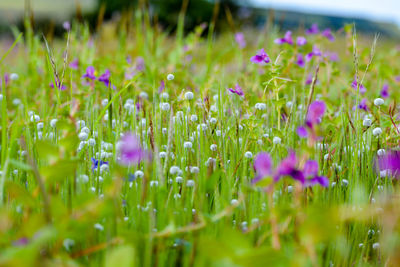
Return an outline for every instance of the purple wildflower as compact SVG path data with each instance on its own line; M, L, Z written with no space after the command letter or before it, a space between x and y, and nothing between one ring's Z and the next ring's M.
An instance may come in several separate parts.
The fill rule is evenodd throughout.
M244 93L242 89L239 85L240 84L236 84L235 87L235 89L229 88L227 89L232 93L237 94L239 96L244 96Z
M321 35L325 37L330 41L332 42L336 39L335 38L332 33L330 28L327 28L321 32Z
M132 58L129 54L127 57L126 55L126 61L130 66L132 63Z
M330 51L326 52L323 55L326 59L327 57L329 61L335 62L339 61L339 59L338 54L334 52L328 52Z
M29 243L29 239L25 237L23 237L21 238L12 242L13 246L19 247L20 246L24 246L28 244Z
M60 82L56 81L56 86L59 90L63 91L67 89L67 88L64 84L60 86ZM48 85L53 89L54 89L54 83L52 82Z
M93 172L99 167L104 164L108 165L108 162L106 161L98 160L92 157L91 159L92 161L92 170Z
M136 58L136 70L139 71L144 71L145 67L145 63L144 58L139 56L139 57Z
M71 28L70 22L69 21L65 21L63 24L63 28L67 31L69 31Z
M272 160L269 154L265 152L260 152L262 153L257 154L255 159L254 162L254 168L256 172L257 176L253 179L252 183L255 183L259 181L263 178L267 176L272 174Z
M313 75L310 73L310 75L309 73L305 82L306 85L310 85L311 84L313 79Z
M110 72L107 68L104 73L102 75L98 77L98 81L103 82L106 87L109 87L110 83Z
M390 175L396 178L400 178L400 151L397 151L393 150L391 151L387 151L382 155L378 156L376 160L376 165L377 169L379 172L380 176L385 177Z
M368 111L368 107L366 101L367 103L367 98L366 100L365 98L361 100L358 106L358 110L359 109L363 110Z
M93 66L89 66L88 68L87 66L86 72L82 77L87 79L94 80L96 79L96 77L94 73L95 73L95 70Z
M266 53L264 49L260 49L257 54L250 59L253 63L261 65L265 65L265 64L270 62L270 58L269 57Z
M280 45L286 43L290 45L292 45L293 44L292 33L291 31L288 31L284 34L286 35L282 38L279 38L274 41L275 43Z
M77 70L79 66L79 62L78 58L75 58L69 65L70 68L76 70Z
M356 77L351 84L351 86L354 90L358 90L358 83L356 79ZM363 94L366 92L366 89L363 84L360 84L359 87L359 91L362 95Z
M319 184L324 187L328 187L329 185L329 179L327 177L323 176L314 176L314 177L310 179L306 179L305 186L308 187L313 186L317 184Z
M159 88L159 93L161 93L165 88L165 84L164 80L161 80Z
M147 159L149 158L149 154L143 149L141 148L140 143L136 136L130 133L125 133L121 140L120 155L120 163L123 165L127 166L133 164L137 164L141 162L142 160Z
M386 82L383 86L381 91L380 94L383 98L385 98L389 97L389 91L388 93L389 87L389 86Z
M318 34L319 32L318 26L315 22L314 24L312 24L310 28L305 31L305 32L307 35L311 35Z
M400 82L400 75L399 75L395 77L395 81L398 82Z
M245 48L246 46L246 41L244 37L244 34L240 32L239 32L235 34L235 40L237 44L238 44L241 49Z
M289 176L296 180L301 182L303 185L305 181L305 179L304 175L302 171L296 168L297 163L297 159L296 155L294 151L290 151L289 156L284 159L281 161L277 168L276 173L274 177L274 181L278 181L281 178L285 176Z
M305 67L305 63L303 55L299 53L297 56L297 60L296 63L299 67L303 67L301 68Z
M311 61L312 57L315 56L322 56L322 52L321 51L318 47L314 45L313 48L312 52L311 52L306 55L306 59L307 61Z
M302 126L299 126L296 131L296 132L300 138L306 138L308 137L308 133L306 127Z
M307 125L311 125L318 124L320 123L322 118L324 114L326 109L326 105L323 101L317 100L313 102L312 102L309 107L306 120Z
M306 44L307 42L306 38L302 36L298 36L297 39L297 44L298 46L302 46Z

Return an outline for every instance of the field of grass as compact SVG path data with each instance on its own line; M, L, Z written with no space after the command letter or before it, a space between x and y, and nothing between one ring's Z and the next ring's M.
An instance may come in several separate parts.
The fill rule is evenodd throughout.
M137 11L132 20L122 17L121 21L102 25L96 34L90 34L87 26L72 22L62 40L46 41L43 36L32 32L28 21L24 35L15 32L15 44L3 44L0 53L1 97L0 266L400 266L400 209L399 186L400 157L397 151L400 134L397 100L400 80L399 50L391 41L358 37L351 24L331 36L329 31L293 32L292 36L269 26L260 31L245 29L215 35L213 23L200 25L191 33L184 35L182 15L176 33L169 34L151 25L147 14Z

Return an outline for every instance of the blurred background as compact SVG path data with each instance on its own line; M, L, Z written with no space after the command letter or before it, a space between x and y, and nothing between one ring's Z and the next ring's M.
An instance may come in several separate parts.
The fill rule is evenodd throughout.
M334 30L339 30L345 23L355 23L358 32L372 35L378 32L383 36L395 39L400 39L400 0L262 0L127 0L0 0L0 38L12 35L12 27L17 27L20 31L24 30L23 18L28 16L36 31L56 36L62 33L62 26L65 21L87 21L94 32L100 22L119 19L123 14L132 13L137 8L146 8L153 21L162 26L165 30L173 32L177 24L179 12L184 9L186 13L185 20L185 30L187 31L204 22L216 21L217 33L231 27L262 27L268 22L275 24L280 30L302 28L308 27L313 23L317 23L322 27L328 27Z

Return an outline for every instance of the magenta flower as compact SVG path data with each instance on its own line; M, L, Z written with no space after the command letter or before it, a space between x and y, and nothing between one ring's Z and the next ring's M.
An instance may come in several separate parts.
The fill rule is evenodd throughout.
M123 165L127 166L140 163L143 160L149 159L150 157L149 153L143 149L142 148L139 141L136 137L136 136L130 133L125 133L123 137L121 138L120 155L120 163Z
M375 165L377 167L377 171L379 171L380 176L391 176L396 178L400 178L400 151L397 151L393 150L391 151L387 151L382 155L377 157Z
M297 45L300 46L304 46L307 42L306 38L302 36L298 36L297 39Z
M254 168L256 172L256 176L252 181L252 183L255 183L259 181L263 178L267 176L272 174L272 160L269 154L265 152L260 152L262 153L257 154L254 161Z
M286 43L290 45L292 45L293 44L292 33L291 31L288 31L284 34L286 35L282 38L279 38L274 41L275 43L280 45Z
M332 42L336 39L335 38L332 33L330 28L327 28L321 32L321 35L325 37L330 41Z
M368 100L364 98L364 99L361 100L358 106L358 110L359 109L363 110L368 111L367 101Z
M79 62L78 58L75 58L69 65L70 68L76 70L79 68Z
M242 49L246 47L246 41L244 37L244 34L240 32L239 32L235 34L235 40L239 47Z
M308 137L308 133L306 127L302 126L299 126L296 131L296 132L300 138L306 138Z
M242 89L239 85L240 84L236 84L235 87L235 89L229 88L227 89L232 93L237 94L239 96L244 96L244 93Z
M296 64L300 67L303 67L301 68L305 67L305 63L303 55L299 53L297 56Z
M98 81L103 82L106 87L109 87L110 83L110 72L107 68L104 73L102 75L98 77Z
M311 61L312 57L315 56L321 56L322 54L321 50L316 46L314 44L313 48L312 52L311 52L306 55L306 59L307 61Z
M318 25L315 23L313 24L312 24L310 28L305 31L306 34L309 35L314 35L319 33Z
M298 181L304 184L305 180L305 179L304 175L302 171L296 168L297 163L297 159L296 155L294 151L290 151L288 157L287 157L281 161L277 168L276 172L274 176L274 181L278 181L279 180L283 177L285 176L289 176Z
M312 102L309 107L306 120L306 124L311 126L315 124L319 124L326 110L326 104L322 101L317 100L313 102Z
M89 66L88 68L87 66L86 72L82 77L87 79L94 80L96 79L96 77L94 73L95 73L95 70L93 66Z
M313 75L311 73L309 74L308 75L305 82L306 85L310 85L311 84L313 79Z
M264 49L260 49L256 55L252 57L251 57L250 61L256 64L263 65L270 62L270 58L269 57L266 53Z
M318 176L318 163L313 160L308 160L305 164L302 170L297 167L298 162L296 155L294 151L290 151L288 156L281 161L277 168L273 171L272 160L269 154L265 152L260 152L256 157L254 161L254 168L256 173L256 177L252 181L253 184L259 181L267 176L273 176L274 183L278 182L282 178L288 176L300 182L305 187L312 186L318 184L325 187L329 186L329 179L323 176Z
M64 84L60 86L60 82L58 81L56 81L56 86L59 90L63 91L67 89L67 88ZM48 85L53 89L54 89L54 83L52 82Z
M358 90L358 83L356 79L356 77L351 84L351 86L354 90ZM367 89L365 88L363 84L360 84L359 87L359 91L362 95L363 94L365 93Z
M381 91L380 94L383 98L385 98L389 97L389 91L388 93L389 87L389 86L386 82L383 86Z

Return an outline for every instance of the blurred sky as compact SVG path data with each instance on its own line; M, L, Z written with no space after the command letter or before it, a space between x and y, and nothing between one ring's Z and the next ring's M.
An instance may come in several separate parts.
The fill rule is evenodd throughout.
M313 13L329 15L348 16L383 21L390 22L394 22L398 25L400 25L400 0L249 0L255 5L262 7L281 8L286 10L301 11Z

